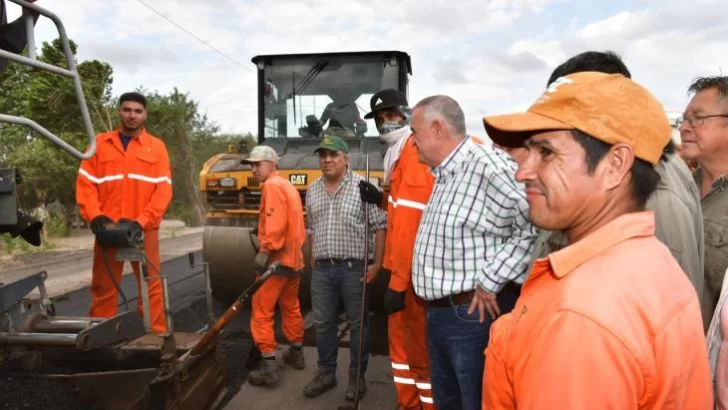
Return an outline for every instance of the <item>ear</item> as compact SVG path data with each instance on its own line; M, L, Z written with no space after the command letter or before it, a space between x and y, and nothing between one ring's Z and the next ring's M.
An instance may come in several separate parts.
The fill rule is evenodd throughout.
M635 160L633 148L624 143L620 143L611 147L609 151L602 160L599 165L602 183L607 190L612 190L626 183L629 174Z
M431 125L434 134L437 140L441 140L447 137L446 126L443 121L439 118L436 118L432 120Z

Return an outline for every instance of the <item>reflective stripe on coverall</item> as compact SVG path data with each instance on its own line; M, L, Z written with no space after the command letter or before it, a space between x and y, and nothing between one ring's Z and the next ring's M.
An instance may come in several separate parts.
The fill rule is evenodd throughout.
M397 396L400 409L434 409L430 380L429 361L426 342L426 313L424 301L415 295L411 283L411 270L415 239L421 216L434 186L434 179L427 166L419 162L417 149L410 135L392 171L388 202L388 224L384 263L384 267L391 271L389 288L398 292L406 292L404 310L389 315L389 351Z
M96 140L97 147L95 155L81 163L76 182L76 198L82 217L89 222L103 213L116 222L123 218L137 221L143 227L145 240L144 247L149 266L148 270L149 276L158 276L161 268L159 252L158 229L172 197L171 171L168 153L164 142L143 130L140 135L132 139L125 151L121 143L118 129L98 135ZM118 298L117 291L110 279L105 265L101 248L95 245L92 273L90 317L111 317L117 314ZM161 333L166 332L166 322L164 313L161 284L159 280L148 281L152 332ZM115 250L109 249L106 254L116 281L120 281L123 264L114 259ZM139 265L133 262L132 266L139 285ZM138 307L139 313L143 314L139 297Z
M269 253L268 264L278 261L284 266L296 272L302 271L304 264L302 248L305 238L305 231L301 198L297 189L288 181L280 176L278 172L273 172L262 185L261 196L261 207L258 232L260 251ZM256 345L263 356L275 353L276 345L274 330L274 317L276 303L281 307L282 327L285 337L292 343L302 343L304 331L298 296L300 281L300 275L272 275L254 294L252 300L251 332Z

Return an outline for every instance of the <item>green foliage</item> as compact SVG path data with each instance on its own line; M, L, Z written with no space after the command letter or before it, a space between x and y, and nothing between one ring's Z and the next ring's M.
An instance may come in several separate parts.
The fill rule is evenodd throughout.
M88 137L76 98L72 79L43 71L32 71L22 65L11 63L6 71L0 75L0 89L4 90L0 98L0 108L3 112L29 118L60 137L78 149L86 147ZM73 209L75 202L75 180L79 164L77 159L60 151L57 146L28 128L3 124L0 134L0 157L4 166L19 168L25 180L19 190L22 203L27 209L56 200L69 209ZM110 101L113 69L106 63L94 60L80 63L77 67L82 79L82 85L95 130L108 130L108 107ZM58 39L50 43L44 41L37 60L64 67L68 67ZM75 52L77 45L71 41L71 49Z
M148 102L147 131L165 140L171 159L174 197L166 216L180 218L190 225L198 225L204 220L205 204L199 193L199 173L205 161L216 154L227 152L230 144L237 146L241 139L246 138L250 149L257 143L254 135L220 134L220 126L212 122L200 111L198 103L176 88L167 94L142 89L137 90L146 95ZM80 161L28 128L0 123L0 166L18 168L24 180L17 190L24 209L31 209L57 200L65 210L65 214L52 214L45 222L46 233L53 236L68 235L69 218L76 206L74 187ZM0 76L0 112L30 118L78 149L86 147L88 138L71 78L29 68L12 62ZM93 60L76 62L95 133L113 130L118 122L116 99L112 92L113 69L107 62ZM60 40L42 43L38 56L40 61L67 68ZM3 235L6 251L10 252L24 245ZM75 56L78 46L71 40L71 48Z
M64 215L54 212L50 212L45 220L43 221L44 223L43 229L47 232L48 236L58 237L69 236L71 232L70 231Z
M4 234L0 234L1 239L2 237L3 244L3 248L8 255L12 255L14 251L17 246L18 242L10 236L11 235L6 233Z

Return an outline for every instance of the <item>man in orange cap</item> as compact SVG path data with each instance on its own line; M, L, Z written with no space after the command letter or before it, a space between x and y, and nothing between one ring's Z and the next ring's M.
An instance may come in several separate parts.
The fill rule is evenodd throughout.
M162 140L148 133L144 127L147 116L146 99L137 92L122 94L119 103L120 128L96 136L96 152L91 158L81 162L76 184L76 198L82 217L91 223L92 233L97 234L110 225L123 219L132 221L132 225L144 232L144 249L148 264L150 277L158 277L161 266L159 247L158 229L172 197L171 169L165 144ZM116 262L114 249L105 250L95 244L92 273L90 317L111 317L117 314L118 294L110 275L120 282L124 262ZM157 333L163 333L167 331L161 283L158 279L148 282L151 329ZM139 284L139 264L134 262L132 266ZM138 311L142 314L142 297L138 297Z
M651 409L676 408L711 409L713 404L707 351L697 294L667 247L655 237L654 211L644 211L645 203L660 181L654 168L673 132L661 104L644 88L621 75L584 72L556 79L526 113L483 118L487 133L497 143L515 139L525 140L527 155L520 164L515 178L526 186L530 222L542 229L566 232L569 245L536 262L512 312L501 317L492 325L483 384L483 409L584 409L588 408Z
M302 201L296 188L286 179L281 177L277 169L278 155L272 147L259 145L253 148L246 162L250 163L255 177L262 184L260 214L258 233L260 249L254 261L257 272L262 272L273 262L281 262L276 271L258 290L252 297L251 331L256 347L260 350L262 358L257 369L251 371L247 381L255 385L271 385L280 381L275 355L276 345L274 330L274 318L276 305L280 305L284 334L292 344L282 357L284 361L297 369L306 368L302 348L304 326L298 298L300 282L300 274L304 266L302 249L305 236Z

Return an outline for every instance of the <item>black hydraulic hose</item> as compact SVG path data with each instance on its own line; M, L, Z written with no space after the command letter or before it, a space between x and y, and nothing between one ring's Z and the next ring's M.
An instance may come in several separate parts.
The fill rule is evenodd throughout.
M107 273L113 284L117 290L117 291L121 296L124 302L125 310L129 312L128 300L125 294L117 282L114 276L108 257L107 253L105 248L102 248L102 254Z

